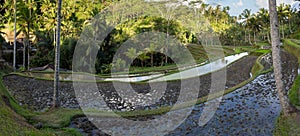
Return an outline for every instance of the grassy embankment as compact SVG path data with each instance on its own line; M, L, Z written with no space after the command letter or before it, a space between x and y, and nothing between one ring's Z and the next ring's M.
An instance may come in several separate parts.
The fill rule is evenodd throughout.
M295 136L300 134L300 120L299 115L298 117L296 113L288 117L283 117L285 116L281 115L277 118L276 127L274 134L276 136ZM299 108L300 104L299 91L300 93L300 73L297 74L299 74L294 83L291 89L290 91L289 89L289 96L290 102L294 105ZM300 63L300 40L291 39L287 39L285 40L284 41L284 49L296 56L298 59L299 65Z
M3 72L0 72L0 134L1 136L12 135L25 135L36 136L43 135L47 136L60 135L65 135L69 136L74 135L79 135L79 134L76 130L68 128L64 128L56 129L45 127L41 129L37 129L33 127L30 123L34 123L34 121L30 119L32 118L32 117L40 115L42 113L38 113L27 110L18 105L15 100L11 97L2 83L2 78L4 74Z

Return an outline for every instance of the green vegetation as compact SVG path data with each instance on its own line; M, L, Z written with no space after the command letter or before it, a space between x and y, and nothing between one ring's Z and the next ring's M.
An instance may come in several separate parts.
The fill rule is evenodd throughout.
M289 98L291 103L296 106L300 106L300 101L299 97L300 89L300 74L299 74L294 82L293 86L292 87L289 91Z
M126 15L132 17L120 25L116 26L103 42L103 44L96 45L100 47L97 57L95 70L97 74L109 74L112 66L118 66L131 65L133 71L142 71L137 67L170 66L174 63L171 59L160 53L155 52L155 50L164 50L163 48L159 49L158 45L153 45L141 52L131 50L123 53L123 57L134 59L132 64L128 64L123 60L118 60L116 64L112 65L112 58L118 48L127 40L138 34L145 32L162 32L177 38L185 48L189 49L198 63L204 62L207 58L207 54L211 51L205 51L200 47L212 44L204 41L200 42L197 35L183 26L182 22L178 22L175 17L166 19L163 15L159 16L136 16L140 13ZM252 13L250 9L246 9L238 16L232 16L229 14L230 8L219 5L213 6L206 4L202 1L198 1L190 4L192 5L199 4L200 6L197 11L202 14L209 21L214 34L218 35L220 41L224 48L225 55L228 53L237 53L247 51L254 51L254 48L260 47L270 42L269 14L267 9L261 9L256 13ZM38 50L36 52L24 51L29 53L30 58L20 55L18 60L29 61L31 67L43 66L47 64L53 64L54 56L54 30L56 13L56 1L48 0L31 0L29 1L17 1L17 6L19 10L17 10L17 31L25 34L26 43L26 47L34 47ZM110 0L102 1L94 1L84 0L76 1L64 0L62 6L62 33L61 56L60 67L67 69L72 69L72 63L73 53L82 30L90 26L92 18L103 10L116 2ZM290 5L282 4L277 7L279 14L281 38L289 37L291 35L297 35L298 25L300 16L296 12L292 12ZM14 6L13 1L7 1L1 4L1 12L0 16L1 20L0 31L7 30L11 30ZM248 49L241 50L240 46L247 46L250 45ZM11 57L6 56L5 59L11 62ZM119 14L113 19L118 20ZM1 42L2 45L10 43ZM138 54L137 58L131 58ZM141 9L132 9L138 11ZM24 70L27 67L23 66ZM195 48L199 50L193 50Z
M132 65L119 57L113 65L112 60L116 52L123 43L136 35L146 32L158 32L165 33L174 37L183 45L172 53L180 53L180 49L188 49L191 53L198 64L206 63L208 59L208 55L214 55L213 59L218 56L215 53L223 52L225 56L243 52L250 52L251 55L256 55L260 56L256 61L251 71L253 76L240 84L229 89L225 90L225 94L230 92L248 83L260 74L271 71L271 69L265 70L263 66L260 62L261 57L271 51L263 48L269 46L270 40L269 14L268 10L262 8L256 13L251 13L251 10L246 9L238 16L231 16L229 13L230 8L219 5L213 6L206 4L201 0L190 4L190 6L196 6L192 4L199 4L199 8L194 12L204 16L210 24L212 30L208 30L219 37L222 47L213 47L214 43L209 43L206 41L199 41L199 35L187 28L173 16L168 14L159 16L138 16L143 13L133 13L125 16L130 18L123 23L113 28L106 28L111 30L102 43L94 42L94 45L88 44L85 48L83 54L89 54L95 45L99 50L97 55L95 67L91 71L96 72L96 79L110 77L112 66L122 71L116 74L124 74L122 67L130 65L129 74L135 74L148 75L152 72L169 74L179 71L173 60L162 53L155 52L156 49L166 53L167 49L154 44L147 48L140 51L134 48L130 48L119 55L127 59L132 59ZM54 64L54 49L57 2L53 0L31 0L21 1L17 0L17 35L22 37L24 41L23 51L19 52L17 56L18 63L23 65L18 69L24 72L20 73L11 73L29 77L33 77L40 80L53 80L53 72L26 72L29 67L39 67L48 64ZM11 97L0 81L0 133L6 135L80 135L76 130L68 128L71 118L83 115L82 111L60 108L53 109L44 113L34 112L28 110L23 107L19 106L15 99ZM60 67L67 69L72 69L72 64L73 54L81 33L85 28L89 28L93 22L90 20L105 9L119 1L105 0L99 1L81 0L77 1L71 0L63 0L62 9L61 51L59 52L61 56ZM292 11L290 5L282 4L277 7L280 26L280 36L282 39L289 38L295 38L284 40L284 48L296 56L297 56L300 63L300 40L294 40L300 38L299 24L300 22L300 14ZM12 30L12 22L13 18L14 4L12 0L7 0L0 3L0 50L6 45L12 44L4 40L4 36L10 34ZM276 134L281 135L299 134L294 132L288 134L288 131L293 131L289 127L295 130L296 125L291 123L293 117L289 118L279 117ZM145 110L130 112L120 112L119 114L125 117L142 116L165 113L171 109L171 107L160 107L159 109L151 110ZM299 91L300 77L298 76L289 94L290 99L293 104L299 106ZM110 112L100 111L94 111L92 108L88 114L93 114L96 112L100 116L111 116ZM102 33L101 29L110 23L108 20L107 24L100 24L92 33ZM173 108L178 109L190 106L194 102L187 102ZM62 79L69 78L71 72L61 72L60 76ZM31 126L28 122L34 125L41 122L43 125L42 129L38 130ZM2 55L6 61L12 62L12 56L9 54ZM196 103L202 103L207 101L208 96L197 99ZM114 15L113 20L119 20L123 18L118 15ZM82 65L85 67L90 60L83 60ZM221 93L215 93L212 98L220 97ZM115 12L121 7L114 7ZM37 51L30 50L34 47ZM94 37L95 42L98 39ZM0 78L4 75L1 73ZM139 9L131 9L138 11Z
M293 39L285 39L284 42L284 49L286 50L298 58L298 62L300 65L300 45L299 40ZM289 91L289 96L290 102L296 106L300 106L300 101L299 97L300 91L300 73L297 74L299 74L294 82L293 86L292 87Z
M298 58L298 62L300 65L300 54L299 56L300 52L300 44L297 44L297 41L299 40L291 39L285 39L284 42L284 49L291 53Z
M299 135L300 129L300 125L299 114L298 117L296 113L294 113L294 114L288 117L286 117L281 114L277 119L276 124L276 128L274 132L274 136L295 136Z
M276 127L274 133L275 136L290 136L299 135L300 129L300 122L299 113L295 113L292 115L287 117L282 114L278 117L276 123ZM288 96L291 103L298 108L299 108L300 104L299 94L300 92L300 75L298 75L295 80L292 87L289 91L289 92ZM298 62L300 62L300 45L299 40L293 39L285 39L284 42L284 49L291 53L298 58ZM296 37L296 35L299 35L299 31L298 33L292 35L292 37Z
M71 119L72 117L79 116L83 116L83 112L81 110L67 109L60 108L58 109L57 109L40 114L32 117L31 120L36 121L43 123L44 127L59 129L60 128L67 127L70 125Z
M60 127L60 129L56 129L45 127L39 130L35 128L30 124L26 123L28 122L34 124L42 121L37 120L34 120L36 115L38 118L40 113L36 113L25 109L17 104L15 100L9 95L6 89L3 85L2 83L2 79L3 73L1 73L0 76L0 108L0 127L1 135L44 135L48 136L61 135L65 135L69 136L74 135L80 135L77 131L73 129ZM63 116L58 117L62 119ZM47 118L46 116L45 119Z
M264 66L260 63L262 57L267 54L271 52L271 50L264 50L260 49L258 50L257 50L253 52L250 53L253 55L260 55L260 57L255 61L254 65L251 70L251 74L255 76L259 75L268 71L271 71L269 70L262 71L264 70Z

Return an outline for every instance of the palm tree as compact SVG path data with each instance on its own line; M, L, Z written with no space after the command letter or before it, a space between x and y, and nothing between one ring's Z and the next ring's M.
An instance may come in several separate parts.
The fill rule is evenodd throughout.
M147 56L147 54L142 51L139 51L138 54L139 55L138 58L139 58L141 62L141 66L144 67L144 63L148 58L149 60L149 56Z
M58 4L57 17L57 28L56 39L55 56L55 67L54 84L54 89L53 104L53 108L59 107L60 106L59 93L59 68L60 52L60 35L61 19L61 8L62 0L58 0Z
M17 3L19 8L18 7L18 12L16 13L18 18L17 18L19 22L20 29L19 31L24 33L25 35L25 37L23 41L24 46L23 51L23 65L24 69L26 65L26 48L28 52L27 53L28 61L27 65L29 70L29 63L30 56L29 56L30 38L30 33L36 16L34 15L36 11L36 7L37 7L35 2L31 0L27 0L25 1L20 1Z
M231 18L229 14L230 7L229 6L225 6L224 8L223 6L223 9L221 13L220 12L221 16L219 17L224 21L222 23L225 25L229 23L230 18Z
M251 30L252 30L253 34L253 40L256 45L256 34L261 30L261 26L259 22L259 18L260 19L258 15L252 15L252 16L249 20L249 25L248 25Z
M291 6L292 5L287 5L289 4L285 5L286 14L288 22L289 33L292 33L291 26L291 17L293 12Z
M151 44L150 42L150 47L149 48L145 48L145 51L149 52L151 55L151 67L155 66L154 65L153 59L155 59L153 57L154 53L157 48L158 47L154 44Z
M247 35L246 37L247 33L247 28L249 25L249 20L251 17L251 10L247 9L245 9L239 16L240 18L244 20L243 23L245 31L245 41L247 41ZM250 36L250 32L248 38L249 38L248 41L251 45Z
M280 4L277 8L278 16L279 20L279 24L281 27L281 33L283 34L281 34L283 39L285 38L284 25L288 20L289 19L290 9L289 9L290 7L285 4Z
M290 104L286 94L285 87L285 86L282 80L283 75L281 74L282 70L280 56L280 45L279 32L278 17L276 7L276 1L274 0L269 0L270 20L271 31L272 47L272 55L274 71L275 75L276 87L279 97L280 102L284 115L284 116L288 116L293 110L291 104Z
M215 19L215 23L218 23L219 18L221 11L221 5L217 5L214 10Z
M206 9L207 11L208 4L202 3L201 4L200 8L201 14L205 14Z
M35 19L34 16L35 18L35 16L31 14L35 14L35 10L34 7L36 6L34 2L35 1L29 0L27 2L29 11L28 16L29 14L29 21L27 25L28 32L28 36L27 51L27 60L28 58L27 63L27 68L29 71L30 67L30 46L31 48L30 44L30 40L29 42L30 36L30 30L32 23Z
M265 37L267 37L268 42L270 42L270 38L269 33L270 29L269 31L269 25L267 25L271 23L269 23L270 21L270 19L268 10L267 10L263 8L262 8L260 9L259 10L258 15L257 15L259 19L259 25L261 26L264 36L263 40L265 40Z
M16 7L17 3L16 5L16 0L14 0L14 39L13 54L13 68L15 72L16 68L16 15L17 5Z
M137 52L135 48L129 48L127 52L124 53L127 57L131 59L131 61L132 61L138 56ZM134 62L132 62L132 63L133 63Z
M51 32L55 26L56 18L55 20L56 16L56 9L57 11L55 3L50 0L43 0L42 3L43 3L40 8L40 9L42 13L43 14L39 16L39 20L38 20L40 24L40 25L39 29L43 31L46 31Z

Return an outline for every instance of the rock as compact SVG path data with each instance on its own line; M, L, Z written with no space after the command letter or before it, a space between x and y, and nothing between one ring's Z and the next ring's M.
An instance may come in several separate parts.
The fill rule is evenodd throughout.
M33 126L38 129L39 129L43 128L43 124L40 122L39 122Z

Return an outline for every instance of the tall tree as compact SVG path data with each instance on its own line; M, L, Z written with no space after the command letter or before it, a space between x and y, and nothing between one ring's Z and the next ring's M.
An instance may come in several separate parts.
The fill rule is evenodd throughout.
M124 53L127 57L131 59L131 61L134 61L134 59L138 56L137 52L135 48L129 48L127 52ZM134 62L132 62L132 63L133 63ZM130 64L129 63L129 65L130 65Z
M150 59L151 57L151 67L155 66L154 65L154 60L153 62L154 58L154 55L153 57L155 50L156 52L157 46L158 45L152 44L150 42L150 47L146 48L145 47L145 51L149 52L151 56Z
M60 38L61 16L61 10L62 0L58 0L58 4L57 17L57 28L56 39L55 56L55 67L54 84L54 90L53 103L53 107L55 108L60 106L59 91L59 70L60 51Z
M247 9L246 9L240 14L242 15L239 15L240 18L244 20L243 23L245 31L244 35L245 34L245 35L244 38L245 36L245 41L247 41L247 35L246 37L247 33L249 24L249 21L251 17L251 10ZM248 34L248 41L251 45L252 44L250 38L250 31Z
M261 31L264 36L265 37L261 39L265 40L266 37L268 41L270 44L270 30L268 29L270 29L269 25L270 25L269 21L270 23L269 11L266 9L262 8L260 9L259 10L258 15L257 15L259 19L259 21L258 22L262 29L261 30L263 31Z
M17 19L19 22L20 30L18 30L22 32L26 35L25 36L23 43L24 45L23 52L23 67L27 66L26 65L26 49L30 47L30 33L36 16L34 15L36 11L36 6L37 8L35 1L30 0L27 0L23 1L18 1L18 6ZM29 63L29 54L27 54L28 60L28 65ZM28 67L29 69L29 64Z
M55 2L54 2L50 0L41 0L42 4L40 8L40 9L42 13L39 17L38 20L39 26L41 27L37 28L42 31L51 32L53 31L53 28L55 28L56 14L56 9L57 11L56 7L57 9Z
M13 69L16 70L16 34L17 36L16 31L16 9L17 11L16 7L17 8L16 4L17 6L16 1L17 0L14 0L14 39L13 54Z
M292 105L290 104L286 94L285 86L282 79L283 79L281 63L280 56L280 42L279 33L278 16L276 8L276 1L274 0L269 0L270 20L271 32L272 50L272 54L273 64L275 76L276 85L276 89L278 93L280 102L284 115L284 116L288 116L292 111Z

